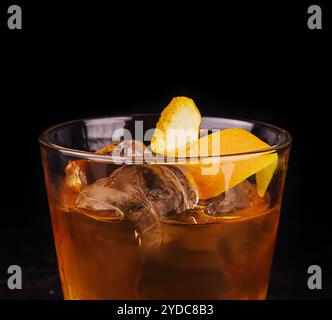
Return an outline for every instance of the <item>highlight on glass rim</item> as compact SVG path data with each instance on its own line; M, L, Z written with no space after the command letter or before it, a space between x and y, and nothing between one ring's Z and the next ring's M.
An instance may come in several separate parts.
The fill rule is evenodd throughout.
M57 125L40 134L40 143L63 295L65 299L151 300L168 299L229 300L266 299L291 142L290 134L281 128L261 122L202 116L194 101L187 97L174 97L159 115L145 114L77 120Z

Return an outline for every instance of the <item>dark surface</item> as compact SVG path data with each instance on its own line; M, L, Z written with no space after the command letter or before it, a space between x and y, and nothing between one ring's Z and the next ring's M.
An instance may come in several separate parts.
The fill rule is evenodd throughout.
M37 140L38 134L43 128L66 120L95 115L160 112L173 95L186 95L193 98L204 115L248 118L269 122L288 129L294 137L271 281L269 299L331 299L331 229L329 221L330 170L329 157L325 154L330 138L330 118L326 109L331 106L329 91L331 73L330 62L331 53L327 41L330 32L327 17L323 31L309 31L306 27L306 6L280 4L270 7L251 4L246 6L236 3L220 9L212 5L198 6L153 7L105 8L94 15L90 6L81 4L76 11L60 5L41 6L24 3L25 21L24 30L10 33L2 26L1 44L5 50L1 63L5 81L1 84L2 126L2 172L1 179L3 183L0 231L0 299L57 299L61 298L45 190ZM23 270L23 290L11 292L6 287L8 265L19 264ZM323 272L323 290L310 291L307 287L307 267L313 264L321 265ZM329 15L329 9L325 1L322 9ZM48 13L42 15L43 7Z

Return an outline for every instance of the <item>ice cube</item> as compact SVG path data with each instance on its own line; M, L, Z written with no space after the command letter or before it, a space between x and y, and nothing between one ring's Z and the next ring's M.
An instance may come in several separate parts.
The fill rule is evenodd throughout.
M258 195L256 187L252 184L249 181L245 180L227 191L214 198L210 203L206 209L206 213L213 215L224 215L238 213L243 210L252 208L256 208L268 205L267 196L262 198Z
M108 170L101 163L98 165L92 164L85 160L69 160L69 161L65 169L66 178L65 176L65 185L75 192L78 192L89 183L97 178L100 178L100 175L106 176L102 174ZM95 152L98 154L105 155L114 155L122 157L131 157L142 156L146 149L145 145L141 142L136 140L125 140L127 141L116 142L101 149Z
M72 161L69 161L65 169L66 176L65 178L65 182L66 186L67 186L74 191L80 191L83 186L87 185L87 179L86 168L87 164L86 160L76 160Z
M188 180L184 171L177 167L162 165L125 165L112 173L109 177L98 180L91 185L83 189L78 196L77 201L77 207L85 210L101 212L105 220L109 211L111 217L115 215L121 215L129 219L134 223L141 238L143 245L150 246L155 246L160 244L162 240L161 230L159 224L159 219L166 219L170 217L192 208L196 205L198 198L196 191Z
M117 202L122 203L128 202L128 198L127 194L121 192L115 189L109 189L106 187L107 183L107 178L96 180L98 181L82 190L78 196L76 203L78 208L82 209L85 214L98 220L107 221L116 219L121 221L124 217L124 213L116 206Z

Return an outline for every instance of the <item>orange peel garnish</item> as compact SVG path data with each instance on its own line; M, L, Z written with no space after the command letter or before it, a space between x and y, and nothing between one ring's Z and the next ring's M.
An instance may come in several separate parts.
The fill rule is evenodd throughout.
M194 159L194 161L187 161L184 165L194 178L198 187L200 198L205 199L217 196L221 193L226 191L256 173L257 193L263 197L272 178L278 162L278 157L276 152L269 151L257 153L254 151L270 148L270 146L246 130L237 128L231 128L219 131L203 137L184 146L178 152Z
M161 114L160 118L156 126L156 129L151 140L151 150L156 153L171 156L175 156L179 148L189 143L198 139L201 120L201 115L193 100L186 97L174 97Z
M200 199L206 199L217 196L253 175L256 174L257 193L263 197L269 185L277 166L278 160L277 152L270 151L255 153L255 151L270 148L270 146L246 130L238 128L231 128L218 131L198 139L201 120L200 113L192 99L185 97L175 97L163 111L157 124L156 129L151 141L151 148L153 152L170 157L188 157L185 161L178 162L174 164L183 166L191 173L198 188Z

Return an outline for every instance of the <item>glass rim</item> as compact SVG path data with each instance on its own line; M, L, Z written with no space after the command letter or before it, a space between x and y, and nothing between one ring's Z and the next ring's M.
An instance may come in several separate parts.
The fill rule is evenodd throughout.
M85 121L101 119L135 120L135 117L147 117L149 116L160 117L160 115L155 113L136 113L138 114L100 116L86 117L67 121L54 125L43 130L39 135L38 140L41 145L65 155L83 159L114 163L115 162L120 161L124 162L127 160L133 163L137 162L140 163L149 160L149 157L143 156L135 156L134 162L132 156L120 156L96 154L95 152L89 151L85 151L77 149L65 147L56 144L49 141L49 133L52 131L64 126ZM167 159L173 159L179 162L189 160L199 160L215 158L222 158L241 157L251 155L269 154L288 147L292 144L292 136L288 131L280 127L261 121L239 118L233 118L213 116L208 116L201 119L214 119L246 122L252 124L257 124L274 129L285 135L285 139L281 143L265 148L252 151L243 152L224 155L203 156L191 157L193 156L183 157L167 157ZM154 160L158 159L158 154L152 153L156 156L151 158ZM160 157L164 158L167 156L159 155Z

